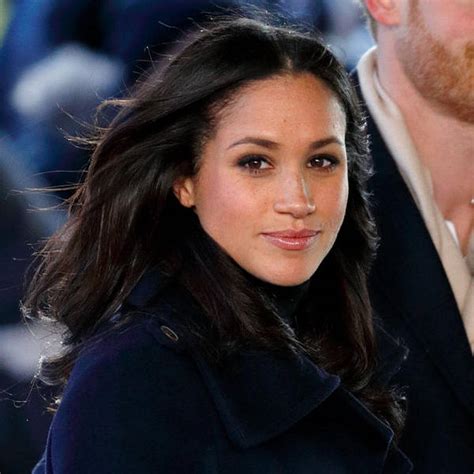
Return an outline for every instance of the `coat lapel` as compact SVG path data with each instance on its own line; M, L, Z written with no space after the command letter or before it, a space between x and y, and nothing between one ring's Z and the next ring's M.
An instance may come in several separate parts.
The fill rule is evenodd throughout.
M217 368L208 364L201 357L196 356L198 367L213 399L230 439L241 448L251 447L275 437L284 432L312 411L332 394L340 385L340 378L328 374L316 366L304 356L280 357L261 351L247 351L240 353L225 364L225 368Z
M352 426L356 426L360 436L370 439L370 449L376 450L380 456L379 461L382 465L390 459L391 472L409 472L412 464L398 448L391 449L393 440L393 431L372 413L354 396L341 385L339 377L327 373L315 365L304 355L295 355L291 357L279 357L271 353L260 351L246 351L239 354L220 368L210 365L197 354L195 360L204 381L213 400L228 437L238 447L244 449L251 448L284 434L305 417L315 411L320 415L327 416L337 424L339 419ZM321 429L315 417L314 430Z
M369 184L373 196L374 212L379 232L382 237L376 260L371 277L371 286L374 299L386 314L379 314L383 317L401 317L420 342L461 402L474 415L474 364L468 341L459 311L451 288L438 254L419 211L392 158L370 114L368 120L368 129L371 141L375 173Z

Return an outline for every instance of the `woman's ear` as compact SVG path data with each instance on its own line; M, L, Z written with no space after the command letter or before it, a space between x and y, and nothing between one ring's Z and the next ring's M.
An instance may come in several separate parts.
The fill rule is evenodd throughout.
M175 181L173 185L173 192L180 203L185 207L190 208L194 207L195 203L194 190L194 183L192 177L182 177Z

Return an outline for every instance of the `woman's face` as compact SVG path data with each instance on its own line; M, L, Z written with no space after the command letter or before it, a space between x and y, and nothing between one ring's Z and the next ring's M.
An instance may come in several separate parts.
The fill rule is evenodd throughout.
M204 145L197 175L180 180L173 188L183 206L194 207L203 228L243 269L261 280L283 286L297 285L309 279L332 247L344 217L348 194L347 162L345 144L345 115L335 95L319 80L309 74L277 76L256 82L242 89L218 115L215 131Z

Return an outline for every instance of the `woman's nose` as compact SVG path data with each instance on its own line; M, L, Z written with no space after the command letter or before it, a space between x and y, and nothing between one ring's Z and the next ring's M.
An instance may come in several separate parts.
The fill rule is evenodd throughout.
M287 213L296 218L302 218L314 212L316 208L311 190L302 174L285 177L280 183L277 190L277 195L274 204L274 211L281 213Z

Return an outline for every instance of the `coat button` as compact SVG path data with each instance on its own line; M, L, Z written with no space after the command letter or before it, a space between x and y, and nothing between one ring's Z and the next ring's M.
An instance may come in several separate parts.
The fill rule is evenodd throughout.
M167 337L174 342L177 342L179 339L178 335L170 328L168 326L164 325L163 324L160 328L163 334Z

